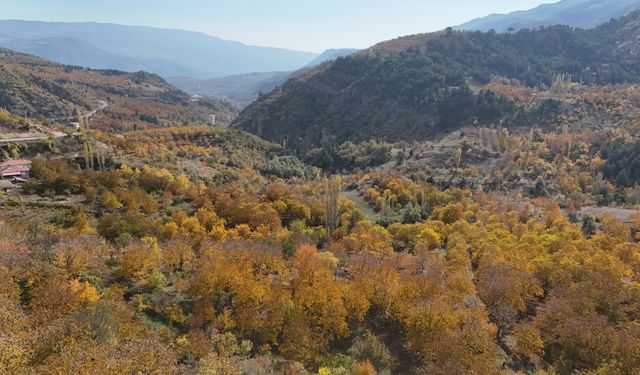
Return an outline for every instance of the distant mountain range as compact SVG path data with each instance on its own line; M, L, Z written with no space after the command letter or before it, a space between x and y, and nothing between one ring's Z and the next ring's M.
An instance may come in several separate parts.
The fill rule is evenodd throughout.
M179 77L172 77L166 78L170 83L187 92L194 94L213 97L227 100L243 107L251 103L262 93L267 93L285 82L290 78L297 76L325 62L349 55L358 51L357 49L331 49L322 53L315 59L302 68L294 71L280 72L261 72L236 75L206 80L201 80L183 76Z
M640 0L564 0L556 3L542 5L530 10L519 11L506 14L495 14L473 20L455 28L461 30L471 30L505 32L511 29L516 30L561 24L583 28L591 28L607 22L612 18L617 18L640 8Z
M305 66L305 68L311 68L322 64L328 61L334 60L340 57L344 57L359 51L358 49L328 49L322 53L312 61Z
M251 46L236 42L225 40L198 32L89 22L85 23L70 23L6 20L0 22L0 46L20 52L31 54L64 64L82 66L98 69L114 69L130 72L143 70L158 74L164 77L179 76L207 79L254 72L277 71L294 71L318 57L318 53L304 52L275 48Z

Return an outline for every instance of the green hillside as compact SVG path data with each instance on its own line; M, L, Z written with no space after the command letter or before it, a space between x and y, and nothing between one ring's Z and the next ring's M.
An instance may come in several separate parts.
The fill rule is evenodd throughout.
M526 30L509 34L446 31L439 33L409 36L380 44L359 53L322 66L303 76L292 79L269 94L262 97L240 114L233 126L252 132L272 141L283 142L296 149L305 149L322 144L379 139L391 141L425 139L467 125L507 124L512 126L535 123L545 124L554 121L553 103L543 102L533 107L509 100L484 87L495 77L515 79L530 87L549 88L560 75L568 75L572 81L588 85L598 85L639 82L640 78L640 64L637 60L640 13L636 12L627 17L590 30L573 29L564 25L532 31Z

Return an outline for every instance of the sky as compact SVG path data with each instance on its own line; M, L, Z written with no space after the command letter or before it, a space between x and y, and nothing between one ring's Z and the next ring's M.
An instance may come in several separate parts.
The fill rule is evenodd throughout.
M306 51L320 52L329 48L364 48L381 41L404 35L435 31L493 13L504 13L516 10L528 9L544 3L553 3L559 0L501 0L497 1L481 0L0 0L0 19L13 19L76 22L89 21L170 28L198 31L226 39L254 45L278 47Z

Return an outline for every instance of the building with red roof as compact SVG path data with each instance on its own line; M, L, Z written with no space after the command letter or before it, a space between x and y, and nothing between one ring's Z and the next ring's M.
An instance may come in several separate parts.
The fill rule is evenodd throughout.
M11 160L0 163L0 179L9 179L18 178L25 179L29 177L31 166L31 160Z

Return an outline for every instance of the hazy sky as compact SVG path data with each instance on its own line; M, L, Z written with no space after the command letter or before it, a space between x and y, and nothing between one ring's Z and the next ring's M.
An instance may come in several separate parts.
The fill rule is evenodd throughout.
M226 39L257 45L281 47L309 51L321 51L328 48L367 47L377 42L403 35L434 31L492 13L501 13L531 8L544 3L553 3L559 0L302 0L0 0L0 18L54 21L90 21L174 28L199 31Z

